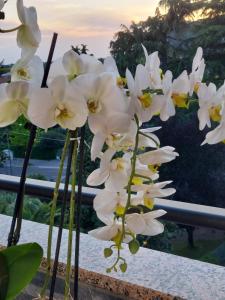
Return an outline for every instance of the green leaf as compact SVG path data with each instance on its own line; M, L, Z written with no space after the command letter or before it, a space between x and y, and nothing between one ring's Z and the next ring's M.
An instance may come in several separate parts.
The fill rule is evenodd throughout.
M43 254L42 248L36 243L25 244L11 247L1 252L5 259L7 264L8 269L9 279L7 291L6 295L5 300L10 300L15 299L16 295L17 295L28 285L35 275L40 265Z
M127 265L124 261L124 263L120 264L120 270L124 273L125 273L127 269Z
M138 251L140 247L140 245L138 241L138 240L135 239L133 240L129 243L129 249L131 253L132 254L136 254Z
M104 257L106 258L110 257L113 253L112 249L110 248L105 248L104 251Z
M0 299L5 299L7 291L9 278L8 273L7 261L1 251L0 254Z

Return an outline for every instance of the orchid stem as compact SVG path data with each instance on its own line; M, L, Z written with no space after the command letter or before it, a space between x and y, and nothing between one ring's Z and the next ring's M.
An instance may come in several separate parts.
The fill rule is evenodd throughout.
M75 195L76 179L76 175L77 155L78 141L76 138L75 142L73 154L72 159L72 177L71 188L70 207L69 228L68 242L67 261L66 269L65 290L65 295L64 299L67 300L71 299L70 294L70 286L71 266L72 253L73 237L74 220L75 206Z
M58 201L59 187L61 182L61 178L62 178L64 164L68 148L70 141L70 135L69 130L67 133L65 142L64 147L62 153L59 169L55 186L54 191L50 215L50 219L48 235L47 259L47 267L45 279L44 284L40 293L41 299L44 298L49 282L51 273L51 263L52 237L54 222L56 209L57 199Z
M131 173L127 187L127 190L128 196L124 212L121 218L122 218L122 228L121 237L118 244L117 243L118 250L118 254L116 262L112 265L114 266L108 269L110 269L115 268L117 264L121 258L120 255L120 251L123 240L124 239L126 230L125 229L125 220L126 214L131 205L131 199L132 189L131 189L136 170L136 164L138 148L139 138L140 131L138 130L136 134L135 141L135 146L133 151L133 155L131 159ZM135 114L135 120L138 127L139 129L139 121L137 116Z

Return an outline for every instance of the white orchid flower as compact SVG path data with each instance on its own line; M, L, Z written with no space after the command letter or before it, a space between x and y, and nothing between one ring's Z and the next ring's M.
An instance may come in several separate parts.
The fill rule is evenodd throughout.
M214 121L219 122L221 119L222 102L225 100L225 84L217 91L215 84L211 83L207 86L206 84L200 84L197 94L198 94L199 102L198 119L199 117L199 129L202 130L204 129L206 125L211 128L211 123L210 118Z
M147 147L154 148L158 148L160 145L160 141L157 136L152 132L154 132L162 128L159 126L157 127L151 127L138 130L142 133L141 135L140 133L139 138L138 147L140 148ZM145 135L142 135L143 133Z
M152 209L154 205L155 199L160 198L164 198L169 196L175 193L177 191L173 188L163 188L166 186L172 182L173 181L167 181L163 182L160 182L149 184L132 185L132 191L135 192L140 192L137 198L132 199L132 204L135 205L142 204L151 209Z
M14 65L11 70L11 81L18 81L22 80L23 81L27 81L35 85L39 86L41 85L44 73L44 66L42 61L38 56L34 56L30 61L28 61L21 59L17 61Z
M125 210L127 199L128 196L126 191L124 190L120 190L122 191L118 192L111 190L110 190L105 189L100 191L94 199L93 205L95 210L96 210L97 214L106 215L113 215L115 211L118 216L124 215L123 214Z
M126 78L121 77L121 75L119 73L118 68L114 59L112 56L108 56L110 57L106 57L104 61L104 68L105 72L109 72L113 74L114 80L117 85L121 88L124 88L126 84L127 83Z
M130 162L126 157L112 159L115 153L115 151L111 149L109 149L105 151L105 152L102 156L100 164L100 168L99 168L95 170L88 176L87 180L87 184L91 186L96 186L100 185L104 183L107 188L111 190L119 191L124 188L127 184L129 179L130 171Z
M161 77L162 71L160 68L160 60L158 56L158 51L155 52L149 55L145 47L142 45L144 52L146 60L145 66L148 72L149 76L150 84L150 88L153 89L161 89L162 85L162 81Z
M109 133L105 141L109 148L113 149L117 151L128 151L134 149L135 144L135 140L138 128L136 122L132 120L131 119L129 128L128 128L127 132L123 133ZM156 148L160 145L160 142L158 138L153 132L161 128L162 127L154 127L150 128L142 129L139 131L141 132L145 135L139 135L139 139L138 146L141 150L142 149L147 147ZM106 127L113 128L110 125L109 121L105 121L105 127L102 128L108 128ZM112 118L113 122L120 116L116 113L115 115L115 119L114 117ZM127 125L129 121L129 116L126 116L127 120ZM115 124L119 125L119 124L116 120ZM125 120L125 117L123 117L123 120ZM96 145L98 144L96 141ZM111 132L112 130L108 131Z
M27 117L27 109L29 100L28 97L29 86L27 82L17 81L19 82L14 82L7 84L1 84L0 87L0 127L5 127L9 125L14 123L22 114L26 117Z
M63 128L73 130L84 125L86 121L88 113L87 107L84 99L79 89L68 83L65 77L59 76L54 79L49 88L39 88L34 89L30 97L30 102L28 111L28 115L32 123L41 128L47 129L56 125L57 124Z
M82 91L87 103L89 111L89 118L95 118L95 116L100 114L104 116L109 113L114 112L127 112L128 105L125 98L123 93L120 88L114 85L113 77L111 73L106 73L106 72L99 75L90 74L82 75L77 78L71 83L79 86Z
M154 150L141 154L138 155L138 158L142 164L153 166L157 165L161 165L162 163L166 163L171 161L175 159L179 154L173 150L175 150L175 148L169 146L165 146L156 150Z
M107 241L114 240L115 242L121 237L122 231L122 223L119 221L115 219L114 219L112 215L102 215L98 214L99 219L104 223L106 224L106 226L98 228L88 232L88 234L95 238L100 240ZM125 235L123 242L128 243L133 239L133 237L129 235ZM126 229L127 229L126 225L125 228Z
M2 10L5 4L5 0L0 0L0 12Z
M96 57L85 54L79 54L72 50L68 50L63 56L63 57L58 59L52 63L50 70L49 77L49 81L50 81L55 78L54 77L58 76L63 75L67 76L68 80L70 81L74 79L78 76L82 74L92 73L95 74L99 74L104 71L103 70L103 65Z
M158 172L159 166L151 166L145 165L140 162L138 158L137 157L136 164L136 174L133 180L133 184L136 185L141 185L142 183L147 181L147 178L149 178L149 180L156 180L160 177L159 176ZM146 179L142 177L141 176L142 176L146 177ZM141 175L139 176L137 175Z
M187 108L188 106L188 95L190 88L190 83L187 71L183 71L173 82L172 89L172 98L175 106L182 108Z
M35 8L33 7L28 7L28 8L23 5L23 0L17 0L17 10L18 16L22 24L18 30L17 35L17 43L19 47L22 51L22 57L32 57L33 55L36 51L41 41L41 34L37 21L37 13Z
M139 64L136 69L135 77L134 79L131 73L127 68L126 73L126 75L127 83L130 94L131 101L130 110L131 115L137 114L138 118L140 122L145 122L149 121L152 117L153 116L152 109L152 95L147 91L146 91L149 87L148 72L146 68L142 65Z
M172 91L173 87L172 82L172 78L173 76L171 71L167 71L164 76L162 82L162 89L163 95L154 95L153 97L152 110L153 115L157 114L158 112L160 115L160 119L163 121L167 121L170 117L174 116L176 112L173 101L172 96Z
M155 219L158 218L166 214L166 211L162 210L156 210L151 212L143 214L136 214L138 213L131 214L126 216L126 224L127 226L131 231L132 232L136 234L140 234L150 236L154 236L160 234L164 231L164 227L162 223Z
M109 146L108 147L114 150L119 150L126 141L124 140L122 141L123 136L128 132L130 124L130 115L125 113L117 112L113 112L108 114L103 115L89 116L88 123L89 121L89 127L94 134L94 135L91 147L91 159L94 160L99 156L105 143ZM118 142L121 141L121 143Z
M200 84L202 81L204 75L205 67L205 62L203 58L203 51L201 47L198 47L196 54L193 60L192 67L192 71L190 75L189 74L190 82L190 89L189 93L191 97L194 91L197 92Z
M202 144L200 145L209 144L216 144L225 140L225 111L223 107L221 121L219 125L213 130L207 133L206 137Z

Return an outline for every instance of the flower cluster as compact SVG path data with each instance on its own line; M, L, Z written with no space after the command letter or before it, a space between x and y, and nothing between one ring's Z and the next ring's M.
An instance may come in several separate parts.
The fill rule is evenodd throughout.
M225 112L224 108L225 92L225 84L218 91L213 83L208 84L202 83L205 67L202 48L198 48L192 64L192 70L189 74L185 69L176 79L170 70L161 70L160 61L157 51L149 55L143 45L143 56L145 56L145 65L139 64L136 68L135 76L127 69L125 78L120 75L116 63L112 57L108 57L102 62L93 56L85 54L78 54L72 50L67 52L52 64L48 81L48 88L40 88L44 71L43 63L39 57L35 55L41 39L41 35L37 22L36 8L31 7L25 8L22 0L17 0L17 6L18 14L21 25L11 30L0 30L0 32L9 32L17 29L17 42L21 52L21 57L11 69L11 83L0 85L0 127L8 126L16 121L23 114L30 122L38 127L46 130L57 125L69 131L74 131L82 126L87 122L94 136L91 147L91 160L100 159L100 167L90 174L87 180L88 186L98 186L104 184L104 189L100 190L94 200L94 208L99 218L106 226L91 231L90 235L102 240L112 241L112 246L105 249L105 257L112 256L114 249L117 253L117 258L112 267L108 268L108 272L119 267L124 272L127 267L125 259L121 257L120 253L123 243L128 243L131 253L137 253L139 246L137 238L138 234L153 236L163 232L164 226L156 219L167 213L162 210L154 210L154 203L156 199L168 197L175 193L175 189L166 186L172 181L159 182L159 166L175 159L178 155L174 148L169 146L160 147L160 142L155 133L161 127L150 127L149 123L154 116L158 116L162 121L166 121L176 113L176 107L183 108L188 108L190 101L199 97L199 106L198 115L200 122L200 129L211 125L210 120L220 121L220 125L214 130L207 134L205 142L213 144L225 139ZM5 3L0 1L0 11ZM148 126L143 125L147 122Z

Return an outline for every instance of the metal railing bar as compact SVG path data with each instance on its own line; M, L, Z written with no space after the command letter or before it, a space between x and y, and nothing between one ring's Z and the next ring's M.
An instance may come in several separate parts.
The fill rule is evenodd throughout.
M167 211L167 214L163 218L163 219L177 223L186 225L206 227L217 229L225 231L225 209L223 208L212 207L208 206L178 201L171 200L157 199L155 205L155 209L163 209ZM52 198L53 193L55 184L54 182L38 180L34 179L26 179L25 191L26 195L41 197L46 198ZM3 190L11 192L17 192L19 185L19 177L7 175L0 174L0 190ZM93 200L98 191L98 189L86 187L83 187L82 198L82 204L89 205L93 205ZM64 184L60 184L59 199L62 199L63 195ZM69 186L68 200L70 196L71 188Z

